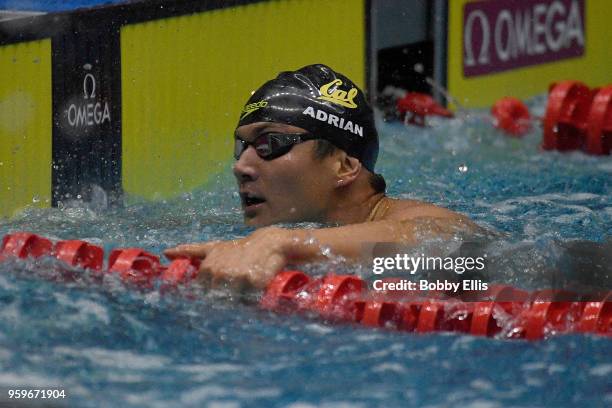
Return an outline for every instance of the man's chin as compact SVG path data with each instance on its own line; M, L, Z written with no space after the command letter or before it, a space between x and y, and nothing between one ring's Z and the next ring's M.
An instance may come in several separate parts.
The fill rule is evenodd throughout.
M245 213L244 216L244 221L245 225L252 227L262 227L270 225L273 223L264 216L261 214L249 214Z

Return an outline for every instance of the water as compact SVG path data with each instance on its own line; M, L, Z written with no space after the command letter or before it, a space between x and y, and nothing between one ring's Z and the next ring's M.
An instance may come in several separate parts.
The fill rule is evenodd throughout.
M0 406L8 388L64 388L68 397L57 406L99 407L236 406L366 406L485 407L610 406L612 402L612 341L597 336L565 335L538 342L482 338L453 334L417 335L330 324L300 316L277 315L259 310L251 301L210 293L164 295L159 290L137 291L108 276L101 284L80 270L74 283L56 282L61 265L52 259L9 261L0 265ZM568 257L567 249L576 239L604 246L612 230L611 159L572 153L540 152L541 130L536 129L522 140L504 137L483 120L481 112L472 112L466 120L434 121L432 129L405 129L399 124L381 124L382 149L378 169L386 176L391 196L427 200L461 212L502 235L489 246L495 277L523 287L537 287L550 269L566 270L582 262L579 251ZM121 246L137 246L155 252L182 242L241 237L252 231L241 224L239 201L229 170L207 191L195 191L165 203L137 203L121 209L69 205L62 209L30 210L12 221L0 221L0 236L15 230L30 230L55 239L84 238L110 249ZM532 111L542 113L544 100L532 100ZM306 268L323 273L325 265ZM609 263L597 266L609 272Z
M26 1L20 0L0 0L0 10L31 11L35 11L54 12L71 10L79 8L121 3L127 2L127 0L65 0L60 2L51 0L30 0Z

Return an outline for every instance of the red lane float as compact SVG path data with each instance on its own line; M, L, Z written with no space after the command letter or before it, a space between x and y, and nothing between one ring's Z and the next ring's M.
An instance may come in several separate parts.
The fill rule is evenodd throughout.
M566 332L571 331L582 314L585 303L565 300L573 297L571 293L549 290L535 291L531 297L531 303L530 307L526 309L517 317L515 327L513 334L516 337L523 337L529 340L536 340L544 338L547 332Z
M300 271L280 271L270 283L262 297L260 304L262 308L272 310L277 310L295 305L292 301L297 297L299 291L310 282L310 277Z
M300 271L282 271L272 279L261 299L261 307L268 310L314 313L328 320L352 322L371 327L378 327L422 333L441 331L468 333L479 336L495 336L501 333L509 338L541 339L557 333L580 332L611 336L612 332L612 291L589 302L576 301L576 295L550 290L537 291L531 294L509 286L491 285L487 291L468 293L459 298L450 298L439 292L402 291L386 292L367 291L365 282L356 276L329 274L314 280ZM187 283L196 277L200 261L191 259L175 259L167 266L160 265L159 257L138 248L114 249L109 257L107 273L116 273L126 282L150 288L156 280L163 283L162 287ZM49 240L31 233L19 232L4 237L0 249L0 259L53 256L70 265L98 271L102 270L103 249L83 241L59 241L55 245Z
M418 319L413 319L412 309L417 310L417 316L421 306L419 301L425 299L424 292L417 290L412 291L408 290L381 290L374 292L369 292L356 301L356 310L355 321L371 327L387 327L412 331L416 325ZM380 280L386 283L397 283L402 280L399 278L384 278ZM429 298L442 298L444 295L436 291L435 294L431 293Z
M496 336L505 329L506 337L536 340L552 334L579 331L600 334L612 334L612 307L609 302L612 294L600 302L580 302L554 299L565 299L564 294L557 291L539 291L532 294L509 286L491 285L488 291L475 294L468 302L453 298L445 298L438 293L432 298L424 297L422 292L404 293L389 297L383 292L365 292L359 287L364 284L360 279L349 275L330 275L314 280L299 271L286 271L278 274L270 283L262 298L261 306L269 310L314 311L326 319L352 321L370 327L377 327L422 333L441 331L468 333L480 336ZM358 282L353 290L342 289L349 282Z
M413 331L419 326L423 332L429 324L425 322L426 314L420 313L425 302L433 302L437 300L444 300L449 298L441 291L402 290L400 291L377 291L364 294L360 299L356 301L356 312L355 321L367 326L376 327L386 327L406 331ZM400 281L402 279L396 278L386 278L382 281L388 283Z
M149 253L139 248L128 248L126 249L116 249L112 251L109 257L108 270L112 273L118 273L124 281L130 282L137 285L150 286L153 279L161 275L160 261L158 256Z
M582 150L586 153L594 155L610 155L612 144L612 85L608 85L600 89L589 89L584 83L577 81L564 81L551 84L543 125L544 135L542 145L542 149L563 151L574 150Z
M587 121L594 94L586 85L578 81L564 81L551 84L544 122L544 134L542 148L546 150L557 150L564 151L581 149L586 137Z
M322 316L329 319L349 320L353 320L357 310L355 305L355 301L362 293L366 285L364 281L355 276L349 275L340 275L330 274L324 277L316 297L312 305L312 309L316 311Z
M585 306L579 323L578 330L579 332L603 334L608 336L612 335L612 291L601 301L595 302L587 302Z
M594 97L588 117L587 133L585 150L590 154L597 155L610 155L612 147L612 84L600 89Z
M415 330L416 332L425 333L442 330L442 325L444 314L445 303L438 301L426 301L420 305L419 316Z
M166 267L161 267L162 270L160 278L166 283L173 284L175 285L185 283L194 280L196 277L201 263L199 259L191 258L179 258L174 260Z
M467 299L474 301L474 306L470 329L471 334L479 336L495 336L503 329L505 321L512 317L516 316L522 311L523 307L529 296L527 292L505 285L491 285L488 290L483 293L477 292L473 299Z
M271 310L312 312L331 320L354 320L357 313L357 306L355 302L363 291L365 284L362 280L354 276L332 274L313 280L300 271L282 271L270 282L259 303L263 308Z
M126 282L151 288L154 280L159 278L166 284L176 285L185 283L195 278L199 269L200 261L196 259L176 259L167 266L162 266L157 256L137 248L115 249L110 253L107 273L116 273ZM26 258L36 258L47 255L52 256L71 266L101 272L104 264L104 252L101 247L79 240L71 240L59 241L54 245L50 240L28 232L18 232L4 236L0 250L0 261L9 257ZM64 279L71 279L69 275L64 275Z
M311 279L304 285L299 288L291 298L289 293L286 294L285 301L285 306L287 306L288 310L293 310L301 312L308 311L313 311L317 296L323 283L323 276L315 279Z
M542 149L563 151L580 150L593 155L610 155L612 148L612 84L601 88L591 89L581 81L567 80L550 84L545 116L542 118L543 132ZM528 108L522 101L514 97L507 96L495 101L490 111L493 118L495 127L512 136L521 137L530 130L533 120ZM425 126L425 117L432 116L453 117L453 113L436 102L430 95L414 92L409 92L396 101L396 109L405 124Z
M67 241L60 241L56 243L53 251L57 259L58 259L72 266L77 266L86 269L101 270L103 265L104 257L104 252L102 248L88 243L84 241L76 240L69 240Z
M363 325L373 327L383 327L400 328L403 317L403 307L397 302L393 301L375 300L369 301L360 301L356 302L356 308L357 312L355 320L362 323Z
M450 118L454 116L452 112L436 102L431 95L415 92L409 92L402 98L397 100L396 107L398 112L403 119L405 123L409 123L418 126L425 126L425 116L438 116Z
M519 99L512 97L504 97L495 102L491 109L491 115L495 118L494 125L498 128L510 134L511 136L520 137L529 131L531 127L531 115L526 105Z
M51 254L53 249L53 245L51 241L29 232L18 232L4 236L0 250L0 260L9 257L15 257L23 259L30 257L36 258L45 255Z

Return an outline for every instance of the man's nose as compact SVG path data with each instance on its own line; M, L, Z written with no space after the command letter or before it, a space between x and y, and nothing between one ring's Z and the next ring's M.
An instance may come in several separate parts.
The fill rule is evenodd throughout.
M242 153L237 161L233 164L233 172L238 182L253 181L257 179L258 173L256 167L257 160L261 160L252 146L248 146Z

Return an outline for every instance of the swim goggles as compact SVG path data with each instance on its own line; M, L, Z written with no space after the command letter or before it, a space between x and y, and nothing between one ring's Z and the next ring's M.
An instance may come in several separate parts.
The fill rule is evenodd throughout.
M234 138L234 157L237 161L248 146L253 146L258 156L266 160L271 160L281 156L289 152L294 145L309 140L319 139L320 137L315 136L308 133L277 133L267 132L258 136L251 142L246 141L237 137Z

